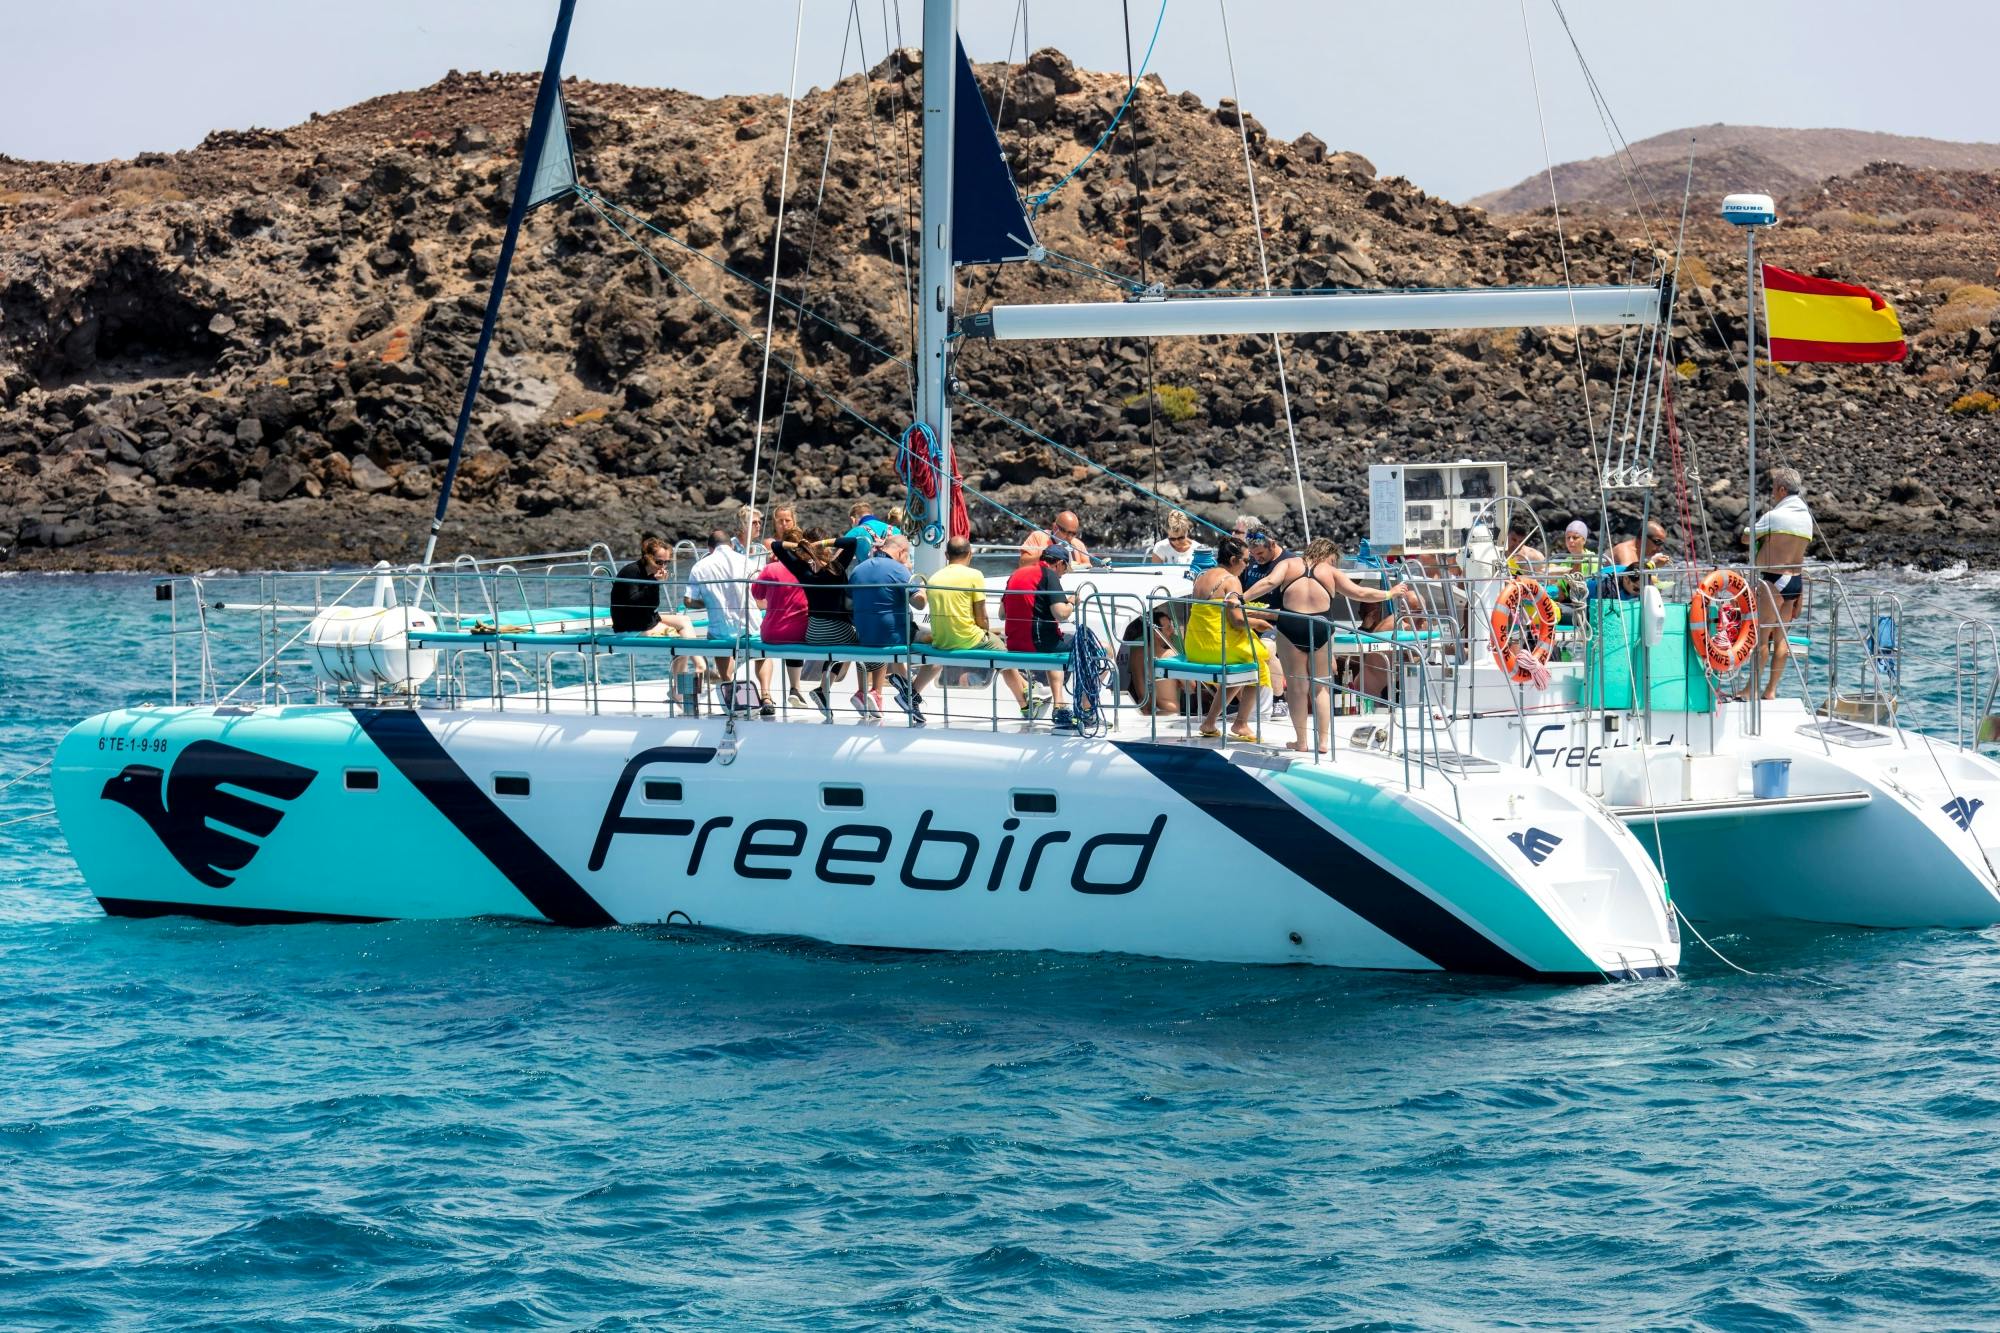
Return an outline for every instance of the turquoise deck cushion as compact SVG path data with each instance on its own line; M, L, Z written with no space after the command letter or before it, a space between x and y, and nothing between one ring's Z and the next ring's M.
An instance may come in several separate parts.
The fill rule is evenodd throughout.
M1597 639L1586 647L1589 676L1584 697L1589 707L1625 711L1639 706L1635 680L1640 656L1641 601L1593 602L1591 614L1596 618ZM1668 603L1665 608L1665 625L1661 642L1648 653L1650 706L1657 711L1713 712L1715 697L1704 665L1694 654L1688 634L1688 609L1685 603Z
M1070 656L1066 653L1042 653L984 649L945 650L918 644L915 655L923 662L944 665L953 664L1046 670L1060 670L1066 667Z
M1241 675L1256 676L1259 668L1255 662L1234 662L1226 664L1196 662L1180 657L1156 658L1155 665L1156 675L1166 673L1199 675L1214 678Z

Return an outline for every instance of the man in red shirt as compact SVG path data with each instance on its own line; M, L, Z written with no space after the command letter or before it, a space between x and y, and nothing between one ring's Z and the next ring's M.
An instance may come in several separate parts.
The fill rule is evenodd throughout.
M1003 611L1008 651L1047 653L1063 651L1064 644L1059 623L1068 620L1074 607L1063 587L1062 578L1069 571L1071 552L1066 544L1052 541L1042 549L1038 562L1020 567L1009 578L1003 598ZM1054 707L1052 721L1057 731L1073 730L1075 724L1064 693L1065 673L1057 668L1041 673L1049 686ZM1023 716L1033 718L1038 708L1031 697L1023 709Z

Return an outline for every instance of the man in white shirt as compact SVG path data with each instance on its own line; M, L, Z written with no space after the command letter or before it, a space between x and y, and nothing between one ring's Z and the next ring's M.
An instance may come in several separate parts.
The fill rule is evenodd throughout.
M1775 467L1769 471L1772 505L1760 515L1751 536L1754 540L1752 562L1760 579L1758 610L1760 641L1756 650L1756 663L1766 671L1763 698L1774 699L1790 652L1788 628L1802 607L1804 556L1815 534L1815 523L1803 495L1804 485L1798 470L1788 467ZM1755 689L1760 672L1753 669L1750 686Z
M688 570L688 601L700 603L707 613L706 637L724 639L755 633L755 610L748 589L757 571L752 559L725 530L718 528L709 533L709 551ZM770 698L771 662L760 658L754 664L761 715L770 716L776 712ZM744 528L740 542L746 547L754 543L759 516L754 509L741 516ZM734 658L717 659L711 680L719 683L734 678Z

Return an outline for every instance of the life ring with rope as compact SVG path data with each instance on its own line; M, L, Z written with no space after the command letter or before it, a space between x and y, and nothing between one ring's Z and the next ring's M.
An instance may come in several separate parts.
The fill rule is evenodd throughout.
M1560 610L1543 585L1534 578L1522 577L1511 580L1499 594L1490 621L1493 654L1497 665L1516 684L1526 684L1545 674ZM1516 629L1525 629L1525 635L1517 636Z
M1734 569L1717 569L1704 576L1690 597L1688 616L1690 647L1717 674L1730 671L1746 661L1757 645L1757 628L1752 588L1746 576ZM1717 632L1711 636L1709 618L1712 604L1718 617Z

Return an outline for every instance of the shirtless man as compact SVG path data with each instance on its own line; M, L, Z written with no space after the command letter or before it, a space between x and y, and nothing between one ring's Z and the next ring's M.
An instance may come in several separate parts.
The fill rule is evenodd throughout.
M1748 688L1756 688L1762 672L1764 700L1774 699L1790 652L1787 629L1799 612L1803 590L1802 563L1815 531L1814 520L1803 498L1803 482L1796 469L1778 466L1768 472L1772 504L1758 519L1753 534L1752 566L1757 574L1758 616L1760 634Z

